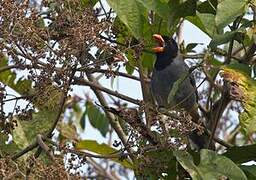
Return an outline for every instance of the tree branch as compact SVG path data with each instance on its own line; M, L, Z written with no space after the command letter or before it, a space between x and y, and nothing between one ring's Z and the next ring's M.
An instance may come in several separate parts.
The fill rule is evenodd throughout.
M256 50L256 45L254 42L248 49L244 55L241 59L240 62L244 63L249 64L251 63L251 59L255 56L254 54Z
M38 145L42 148L52 161L54 160L54 157L52 152L50 148L44 143L42 135L38 134L36 138L37 140Z
M233 37L230 42L228 52L226 58L224 62L224 64L230 64L233 50L234 42L235 38L234 40L234 37ZM235 21L234 21L232 26L229 28L233 31L235 31L239 26L241 20L243 16L244 15L237 17Z
M94 91L94 89L97 90L102 91L109 94L117 97L126 101L130 102L134 104L139 105L141 104L141 101L119 93L115 91L113 91L100 85L101 84L96 83L93 81L82 79L83 78L74 77L74 83L75 85L79 85L90 86ZM90 78L93 75L88 74Z
M76 154L80 156L82 156L86 158L87 157L95 158L106 159L117 159L115 158L119 159L124 157L129 155L126 153L125 155L122 151L120 154L120 152L115 154L103 155L92 154L87 152L78 151L73 149L65 149L63 150L67 153L72 153Z
M87 158L87 160L95 169L102 177L103 175L104 180L106 177L106 179L113 180L118 180L118 179L114 177L110 174L102 167L99 165L101 164L99 164L91 158Z
M29 96L22 96L8 99L3 100L3 102L6 102L16 100L16 101L22 99L26 100L31 97L33 96L31 95Z
M120 139L125 147L128 139L119 123L119 122L112 113L109 112L104 109L106 115L112 127L115 131ZM88 79L90 80L87 82L93 86L90 86L95 94L100 103L103 107L107 107L108 105L108 104L99 88L96 87L101 87L96 80L91 74L87 73L86 74ZM133 159L132 151L133 150L127 149L130 155L131 159Z
M203 59L205 56L205 54L190 54L192 55L188 54L181 54L182 58L185 59Z
M35 142L25 148L19 152L11 156L11 159L14 160L15 160L22 156L28 152L32 150L38 146L38 144L39 143Z
M8 70L16 68L19 68L19 65L10 65L8 66L0 67L0 73L1 73Z
M60 109L56 118L54 122L54 123L49 131L46 136L49 138L53 137L52 136L52 133L56 126L59 120L62 113L65 102L67 95L67 89L66 91L66 92L64 96L61 101ZM12 156L11 159L14 160L22 156L28 152L32 150L38 146L38 141L37 141L33 143L24 149L17 153ZM68 88L67 88L68 90L70 83L71 85L71 82L75 73L75 69L77 68L74 68L73 74L70 78L68 84ZM37 150L36 155L37 156L39 156L41 152L41 147Z
M116 76L120 76L132 79L137 81L141 81L140 80L138 77L130 75L130 74L125 73L117 71L113 71L105 69L100 69L92 68L84 70L83 68L79 68L78 71L85 71L89 73L106 73L104 74L108 73L112 74Z
M64 90L64 93L62 99L60 103L60 108L58 112L57 116L54 122L54 123L51 128L48 132L46 136L46 137L50 138L52 137L52 133L57 125L61 116L63 112L65 103L68 96L68 91L71 85L74 78L74 77L76 70L76 64L72 70L71 74Z
M228 82L224 81L224 84L221 98L214 104L211 111L209 112L214 116L210 116L209 126L211 130L211 134L212 133L209 140L208 147L209 148L210 146L216 131L219 120L221 117L224 111L229 103L231 99L230 100L229 90L230 86L229 88Z
M148 140L150 144L156 145L160 143L160 141L158 141L158 137L152 133L152 132L144 123L139 114L137 110L132 108L117 109L105 106L104 109L115 114L121 118L126 122L134 129L138 132L147 140Z
M142 93L144 102L145 102L144 108L146 120L146 124L148 128L150 127L152 123L152 119L150 113L150 108L153 101L150 90L149 84L146 83L145 79L145 75L141 60L138 58L137 57L137 62L139 70L140 81Z

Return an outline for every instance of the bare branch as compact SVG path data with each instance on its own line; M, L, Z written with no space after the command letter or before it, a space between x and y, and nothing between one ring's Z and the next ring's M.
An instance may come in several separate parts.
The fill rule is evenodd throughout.
M118 180L118 179L114 177L109 173L99 164L91 158L87 158L87 160L95 169L99 174L105 178L112 180Z
M54 158L53 154L51 150L43 141L42 135L38 134L36 138L37 140L38 145L41 147L50 158L52 160L54 160Z
M31 95L29 96L22 96L8 99L3 100L3 102L6 102L16 100L16 101L22 99L26 100L31 97L33 96Z
M151 95L150 88L148 83L146 83L145 79L146 75L145 75L146 73L144 72L141 60L138 58L137 57L137 62L139 69L140 80L142 93L144 102L145 102L144 111L145 109L146 123L147 127L150 127L152 123L150 112L150 108L153 101L153 99Z
M124 100L130 102L134 104L139 105L141 104L141 101L139 100L134 99L130 97L119 93L115 91L113 91L100 85L97 83L83 79L82 78L74 77L74 84L76 85L80 85L89 86L93 89L99 90L112 95Z
M105 110L105 113L111 125L116 132L118 136L124 145L126 145L128 139L119 123L120 122L116 120L115 116L111 113ZM108 104L103 95L99 88L97 88L98 86L101 87L95 79L91 74L87 73L87 77L89 80L88 82L93 85L91 87L94 92L100 103L103 107L107 107ZM132 152L129 148L127 149L129 153L131 158L133 158L131 151Z
M94 68L83 70L83 68L79 68L78 71L81 69L81 71L85 71L89 73L106 73L104 74L108 73L112 74L116 76L120 76L128 78L135 80L140 81L140 79L138 77L130 75L129 74L117 71L113 71L104 69L98 69Z
M11 157L12 160L15 160L22 156L28 152L32 150L38 146L37 142L35 142L33 143L22 150L21 151L17 153L12 156Z
M229 87L228 82L224 81L224 87L223 89L221 98L214 104L210 112L213 115L210 117L209 126L211 129L211 133L212 133L209 140L208 147L210 147L212 141L216 131L219 120L221 117L223 113L230 101L229 91Z
M86 158L87 157L95 158L110 159L123 158L129 155L126 153L125 155L123 152L119 152L114 154L104 155L99 155L93 154L86 152L84 152L72 149L65 149L64 151L68 153L72 153L76 154L80 156L82 156Z
M0 67L0 73L1 73L8 70L17 68L21 67L18 65L12 65L8 66Z
M256 45L254 42L248 49L244 55L241 59L240 62L244 63L249 64L251 63L251 59L255 56L254 54L256 51Z

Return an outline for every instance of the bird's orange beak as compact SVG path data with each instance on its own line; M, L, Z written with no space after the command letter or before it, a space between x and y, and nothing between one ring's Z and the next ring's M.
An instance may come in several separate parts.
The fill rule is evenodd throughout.
M151 49L153 50L153 51L157 53L165 51L164 50L164 44L165 42L161 35L157 34L154 34L153 37L158 43L158 46Z

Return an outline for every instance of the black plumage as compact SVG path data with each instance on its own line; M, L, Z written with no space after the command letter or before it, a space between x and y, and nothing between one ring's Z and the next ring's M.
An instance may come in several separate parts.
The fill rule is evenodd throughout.
M152 50L156 53L156 61L155 63L151 81L151 89L153 97L159 107L164 107L170 109L183 109L187 111L192 117L194 122L198 122L199 118L198 110L196 86L194 78L189 72L189 68L183 60L179 54L178 45L172 37L157 35L156 33L153 37L158 41L159 45ZM203 136L198 135L197 130L191 132L190 137L191 141L197 146L197 149L205 148L207 143L207 139ZM172 102L168 103L167 99L170 92L175 82L181 78L184 74L188 75L186 79L180 84L179 88L174 97Z

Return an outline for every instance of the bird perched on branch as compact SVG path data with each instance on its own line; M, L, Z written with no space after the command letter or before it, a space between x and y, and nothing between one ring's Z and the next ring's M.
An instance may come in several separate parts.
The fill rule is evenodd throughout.
M158 34L154 34L153 37L158 43L158 46L152 49L156 54L156 60L153 71L151 82L151 89L153 97L159 107L162 107L173 110L178 109L183 109L188 112L191 116L194 122L198 122L200 117L198 113L197 95L196 86L194 78L190 72L189 73L189 68L183 60L179 53L178 46L174 39L171 37L166 36L162 36ZM193 143L195 148L198 149L206 148L207 144L207 140L203 135L199 135L195 129L189 136L189 138ZM172 98L171 102L168 102L168 98L171 91L175 83L183 77L184 78L180 83L177 90Z

